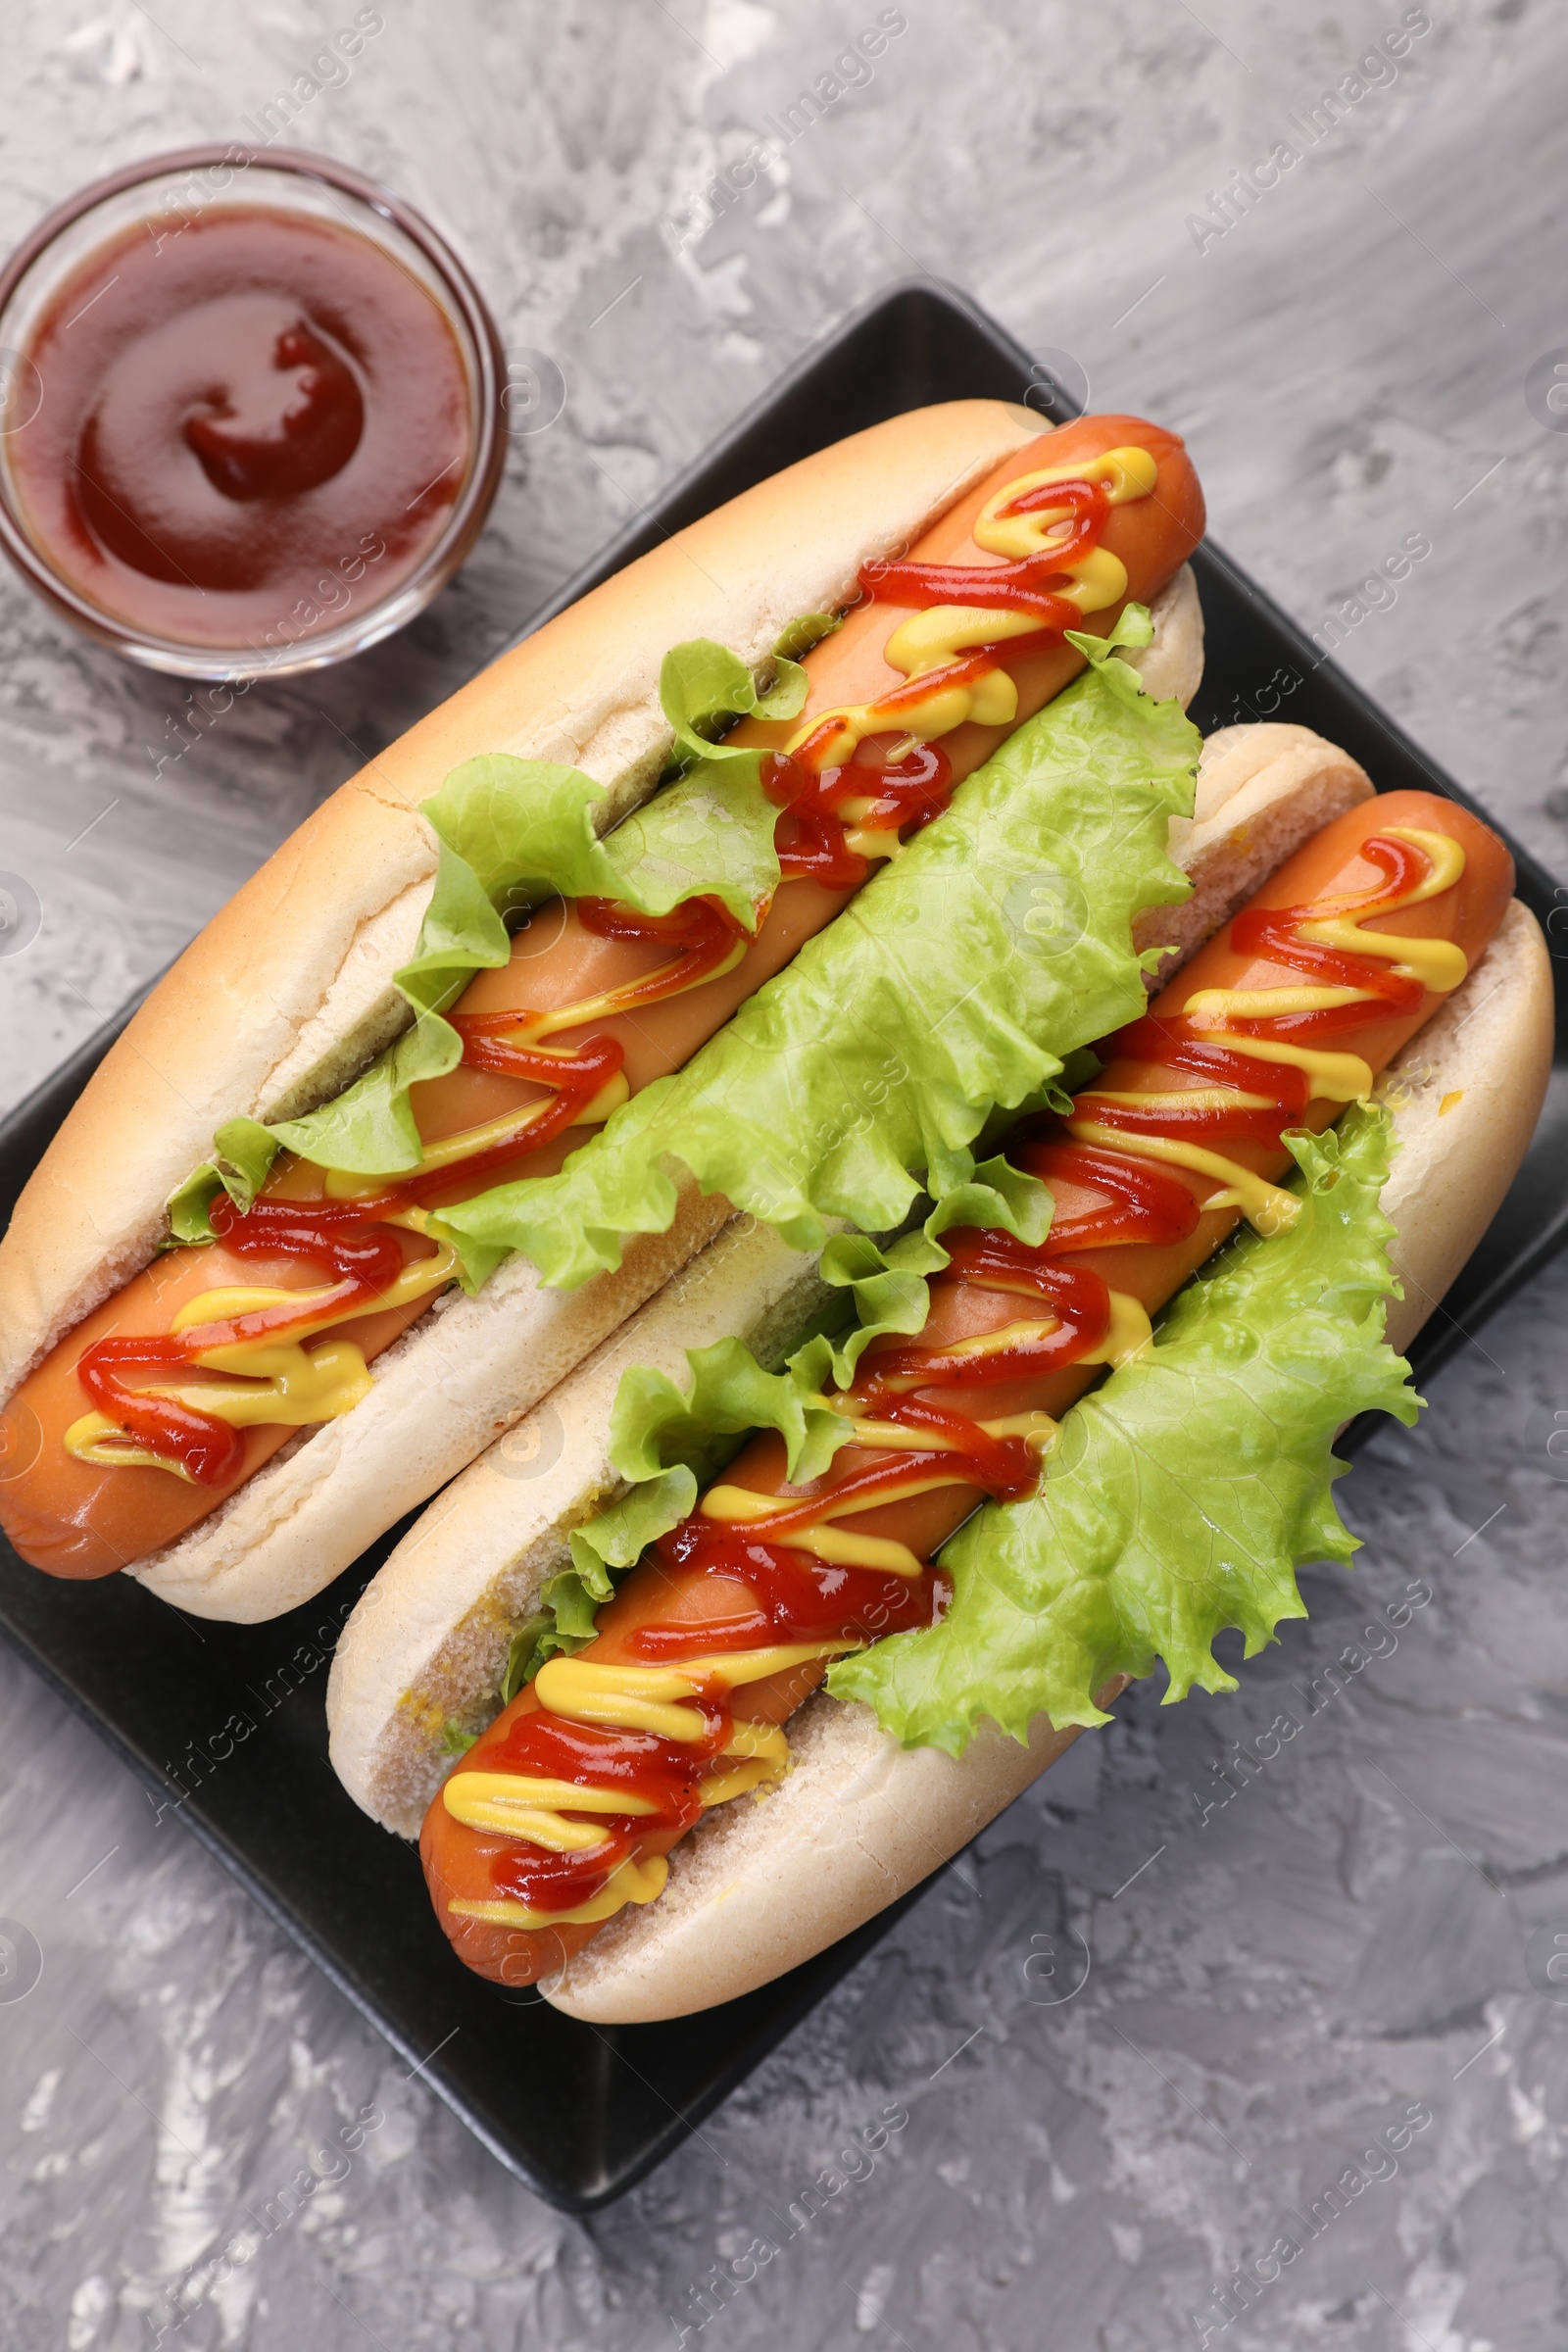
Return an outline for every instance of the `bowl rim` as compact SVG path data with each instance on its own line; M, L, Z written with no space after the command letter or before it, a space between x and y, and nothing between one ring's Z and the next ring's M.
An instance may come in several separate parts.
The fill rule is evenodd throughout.
M468 269L445 237L421 213L375 178L312 150L230 141L194 144L146 157L95 178L50 209L0 264L0 318L29 272L64 233L100 206L146 183L222 166L242 173L253 166L327 184L380 217L421 252L466 334L474 359L474 440L467 476L443 531L407 578L353 619L262 657L245 648L194 645L138 628L98 607L70 584L25 532L0 474L0 544L35 594L90 637L149 668L207 681L236 682L287 676L336 663L378 643L416 616L451 580L485 526L504 469L509 441L500 402L507 379L505 351L495 319ZM257 195L257 209L269 209L266 195ZM234 201L226 187L214 197Z

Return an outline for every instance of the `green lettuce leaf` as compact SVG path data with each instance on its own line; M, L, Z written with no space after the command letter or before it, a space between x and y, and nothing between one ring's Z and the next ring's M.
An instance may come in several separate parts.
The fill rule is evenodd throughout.
M415 1014L414 1024L341 1095L295 1121L234 1120L215 1140L215 1156L179 1188L169 1202L172 1238L180 1242L213 1240L208 1208L220 1188L246 1209L280 1148L322 1166L368 1175L398 1175L418 1166L421 1151L409 1089L449 1072L462 1056L459 1034L443 1017L477 970L504 967L511 954L506 921L553 897L611 897L656 916L703 894L720 899L750 932L781 879L773 838L779 809L761 788L759 752L709 744L698 730L738 714L792 716L805 703L807 676L793 658L837 625L824 615L806 615L779 638L776 684L762 697L739 657L707 640L692 641L667 655L661 677L665 713L682 750L696 753L695 762L602 840L596 824L606 798L604 788L577 769L498 754L464 762L420 808L440 840L436 881L413 958L393 978ZM460 1246L474 1288L509 1250Z
M761 1429L775 1429L785 1441L790 1479L808 1481L820 1475L853 1430L823 1399L824 1382L831 1372L832 1345L820 1335L805 1344L776 1374L763 1370L740 1341L731 1337L686 1354L692 1383L685 1394L664 1373L633 1366L621 1378L612 1417L610 1457L618 1474L634 1482L625 1495L569 1538L574 1564L583 1574L630 1567L650 1544L692 1512L701 1489L714 1477L732 1448L723 1444Z
M1042 1488L1031 1499L977 1512L941 1555L954 1580L954 1600L939 1627L894 1638L834 1666L828 1686L840 1698L864 1700L901 1741L962 1752L983 1714L1021 1741L1042 1713L1059 1727L1105 1722L1093 1694L1116 1675L1146 1676L1161 1658L1170 1674L1167 1700L1237 1687L1211 1654L1220 1629L1240 1629L1249 1658L1270 1642L1280 1621L1306 1614L1293 1571L1310 1560L1348 1562L1358 1543L1342 1524L1330 1490L1346 1467L1331 1451L1337 1430L1358 1412L1377 1408L1410 1424L1420 1403L1383 1335L1392 1227L1377 1203L1388 1173L1392 1133L1386 1111L1353 1109L1335 1133L1288 1138L1301 1171L1302 1212L1290 1230L1267 1242L1248 1233L1176 1298L1153 1348L1067 1413Z
M618 1263L626 1236L668 1229L678 1198L669 1165L685 1164L701 1184L775 1226L796 1249L821 1249L829 1216L872 1232L897 1229L918 1192L917 1171L938 1202L975 1179L974 1146L998 1105L1016 1108L1059 1075L1067 1054L1134 1018L1146 1002L1128 926L1142 907L1181 901L1190 886L1164 854L1169 816L1190 811L1200 739L1175 703L1154 703L1105 640L1077 635L1091 667L959 787L948 811L921 833L675 1074L635 1095L554 1177L511 1183L445 1212L431 1227L457 1243L526 1251L549 1284L570 1288ZM1147 638L1147 614L1125 614L1119 641Z
M759 1428L774 1428L785 1438L790 1477L805 1480L820 1475L851 1431L824 1399L829 1381L846 1390L865 1348L882 1333L916 1336L930 1311L926 1277L950 1262L936 1235L956 1223L1000 1225L1037 1244L1045 1236L1053 1203L1048 1190L999 1158L978 1169L975 1181L933 1209L923 1226L884 1247L859 1234L831 1238L819 1263L824 1280L853 1298L855 1320L839 1346L827 1332L813 1333L773 1375L734 1338L687 1355L691 1387L684 1393L664 1375L635 1366L623 1374L612 1410L610 1455L614 1470L632 1483L625 1494L568 1537L574 1564L541 1586L541 1610L513 1640L503 1704L558 1650L579 1648L592 1637L596 1610L646 1548L685 1518L740 1441Z
M248 1208L266 1176L278 1148L266 1128L255 1121L244 1117L225 1123L215 1135L215 1160L196 1170L168 1201L171 1244L214 1241L209 1209L219 1191L225 1190L243 1212Z
M1046 1239L1054 1203L1048 1188L998 1156L977 1167L973 1181L956 1187L932 1208L921 1225L884 1247L861 1235L845 1232L828 1240L820 1260L820 1273L829 1284L852 1291L856 1320L828 1355L831 1377L841 1390L852 1385L860 1356L872 1341L888 1333L910 1338L922 1331L930 1308L927 1278L951 1262L937 1237L957 1225L1004 1229L1036 1248Z
M687 1355L692 1387L685 1395L664 1375L643 1368L628 1369L621 1380L612 1417L611 1462L633 1483L626 1493L567 1538L573 1563L541 1584L538 1610L514 1638L501 1694L505 1705L551 1655L577 1650L593 1638L596 1612L647 1547L690 1513L701 1488L711 1481L739 1440L759 1427L777 1428L785 1438L793 1472L804 1478L817 1476L851 1433L848 1423L828 1409L820 1394L833 1352L826 1339L812 1340L776 1375L763 1370L739 1341L729 1339Z
M248 1117L230 1121L215 1137L215 1160L194 1172L169 1203L172 1235L180 1242L213 1239L207 1211L220 1187L246 1210L279 1150L288 1149L319 1165L372 1175L401 1173L418 1165L422 1152L408 1091L414 1084L446 1074L461 1058L461 1039L443 1016L477 969L504 967L511 954L506 927L475 865L447 836L466 837L443 798L466 769L459 769L433 800L421 806L440 836L436 879L413 957L393 978L415 1013L415 1022L340 1096L300 1118L264 1125ZM482 864L487 845L483 800L470 844ZM460 789L457 807L466 808L469 796ZM491 761L466 762L468 769L488 767Z
M539 1608L513 1638L499 1694L503 1708L530 1682L550 1656L581 1650L594 1637L596 1612L612 1589L609 1575L580 1575L573 1566L544 1581L539 1590Z
M759 754L738 754L726 761L711 750L601 840L595 824L606 792L581 771L496 755L468 761L448 776L439 794L421 807L447 847L470 867L484 902L503 911L530 908L549 896L612 898L658 916L696 895L719 898L749 930L755 929L759 903L778 887L779 869L772 839L779 810L758 782Z
M774 649L774 684L760 695L749 669L736 654L710 640L692 640L671 650L661 666L661 703L682 752L699 760L711 758L725 763L759 760L758 752L714 742L716 737L738 717L749 715L781 720L798 716L808 698L810 680L797 658L840 625L832 616L811 613L797 620L779 637Z

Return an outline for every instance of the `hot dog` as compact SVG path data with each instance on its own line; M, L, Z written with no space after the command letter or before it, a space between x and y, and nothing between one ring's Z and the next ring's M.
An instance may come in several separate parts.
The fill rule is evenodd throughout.
M1201 496L1180 442L1139 418L1097 416L1040 438L1027 412L969 402L878 427L748 494L586 599L372 765L279 852L176 966L95 1077L24 1197L0 1250L0 1369L14 1432L0 1520L21 1556L56 1575L90 1578L123 1569L197 1613L254 1620L299 1603L531 1404L719 1226L727 1204L700 1180L600 1250L603 1270L567 1298L540 1287L528 1259L470 1249L441 1221L508 1192L546 1184L615 1107L678 1069L836 917L866 880L1085 667L1067 628L1112 631L1128 603L1155 602L1151 677L1163 693L1194 690L1199 624L1184 561L1202 530ZM710 627L758 671L784 622L850 606L841 626L804 655L806 701L788 716L744 718L721 748L754 753L780 880L760 898L698 890L656 911L591 887L539 901L534 874L486 874L491 905L522 890L529 909L510 948L440 1004L462 1057L404 1086L405 1139L331 1157L367 1086L395 1094L401 1003L389 976L429 949L435 856L458 857L434 788L458 753L550 756L514 789L555 789L562 758L609 785L595 827L644 800L671 747L652 676L682 631ZM686 730L689 757L711 729L701 710Z
M1319 1157L1306 1197L1280 1184L1293 1162L1282 1132L1310 1137L1380 1087L1404 1143L1383 1201L1399 1212L1393 1337L1407 1341L1489 1219L1530 1136L1550 1061L1550 981L1540 934L1511 894L1511 860L1487 827L1436 795L1398 794L1357 805L1317 833L1106 1050L1106 1063L1064 1111L1027 1122L1005 1147L1011 1162L1051 1186L1055 1212L1043 1245L980 1227L948 1229L921 1329L872 1337L848 1389L828 1400L857 1430L823 1470L790 1484L783 1422L751 1440L600 1608L591 1642L545 1664L498 1712L474 1601L446 1583L455 1555L490 1544L483 1602L519 1613L570 1516L567 1479L522 1518L515 1486L482 1459L404 1544L350 1624L333 1676L334 1759L360 1800L405 1830L420 1793L416 1726L424 1725L426 1782L440 1777L430 1726L492 1716L427 1805L420 1848L440 1922L467 1965L506 1984L538 1981L561 2006L600 2020L662 2017L731 1996L806 1957L915 1883L1033 1778L1147 1656L1085 1644L1080 1700L1058 1720L988 1701L1018 1742L915 1710L930 1743L901 1749L859 1705L812 1698L799 1735L778 1731L831 1667L948 1639L942 1606L965 1560L940 1548L964 1521L971 1569L987 1524L1067 1462L1074 1401L1106 1365L1158 1365L1149 1322L1245 1218L1260 1236L1303 1235L1373 1134ZM798 1270L747 1268L735 1241L714 1245L708 1299L658 1303L551 1401L558 1420L585 1433L576 1475L598 1459L583 1417L603 1408L607 1378L710 1336L725 1301L768 1352L779 1311L809 1312ZM1346 1403L1387 1401L1392 1356L1382 1343L1363 1350L1369 1388ZM1380 1250L1374 1194L1361 1219L1363 1252ZM705 1815L663 1894L665 1860ZM599 1501L589 1475L577 1513ZM774 1788L756 1808L728 1800Z

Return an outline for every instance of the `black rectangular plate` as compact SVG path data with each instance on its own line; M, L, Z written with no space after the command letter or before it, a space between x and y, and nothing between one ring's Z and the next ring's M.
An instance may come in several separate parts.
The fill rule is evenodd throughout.
M886 1933L905 1903L774 1985L687 2022L603 2032L564 2018L533 1995L508 1995L461 1970L431 1915L414 1852L360 1815L328 1767L322 1703L328 1652L349 1606L404 1530L397 1528L316 1604L260 1628L196 1625L124 1581L61 1584L28 1570L0 1543L0 1626L12 1643L148 1783L167 1819L182 1819L511 2171L559 2207L580 2213L614 2199L669 2152ZM1070 413L1023 350L957 293L918 280L892 289L811 354L534 619L541 620L715 504L842 435L923 403L965 396L1032 397L1047 416ZM1475 807L1212 546L1195 559L1207 624L1207 669L1194 716L1206 731L1232 720L1279 716L1308 724L1353 753L1382 788L1434 788ZM1497 1221L1415 1351L1417 1374L1427 1374L1568 1238L1568 1078L1559 1059L1542 1127ZM44 1146L134 1005L130 1005L0 1126L0 1213L7 1213ZM1568 1039L1568 905L1540 866L1518 852L1520 894L1543 920L1556 959L1560 1039Z

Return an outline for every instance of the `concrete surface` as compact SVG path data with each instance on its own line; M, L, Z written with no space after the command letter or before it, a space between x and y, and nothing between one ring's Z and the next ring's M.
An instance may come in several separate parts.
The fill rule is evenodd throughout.
M1241 1696L1160 1711L1146 1691L990 1832L831 2000L644 2189L586 2226L555 2216L507 2178L194 1845L156 1828L140 1791L21 1667L0 1656L0 1909L37 1940L42 1982L0 2007L0 2342L11 2352L183 2347L737 2345L1147 2352L1173 2345L1526 2352L1562 2343L1567 2283L1568 1985L1568 1644L1561 1596L1568 1271L1556 1268L1442 1375L1422 1428L1380 1440L1349 1482L1348 1513L1368 1540L1356 1575L1309 1574L1313 1617L1246 1672ZM407 635L329 676L261 689L209 728L176 685L119 665L0 579L0 862L38 894L38 936L0 962L0 1101L17 1100L191 933L316 801L505 640L532 606L821 332L880 285L914 269L958 280L1037 351L1067 355L1097 403L1145 410L1190 436L1219 539L1311 629L1336 612L1352 671L1551 864L1568 871L1561 578L1568 515L1568 416L1547 405L1564 314L1560 139L1568 77L1561 19L1541 0L1404 12L1392 0L1301 11L1278 0L1100 7L908 0L881 55L808 125L786 112L879 16L865 3L388 1L350 77L302 103L291 136L380 174L437 220L474 265L514 354L543 354L564 379L561 415L515 439L494 522L459 583ZM11 0L0 109L0 243L93 172L193 139L241 137L354 10ZM1228 223L1209 195L1283 141L1303 152ZM1408 534L1431 542L1391 605L1354 592ZM704 207L703 187L766 137L761 178ZM1356 64L1400 23L1417 28L1395 69ZM286 2184L310 2165L329 2178L284 2222Z

